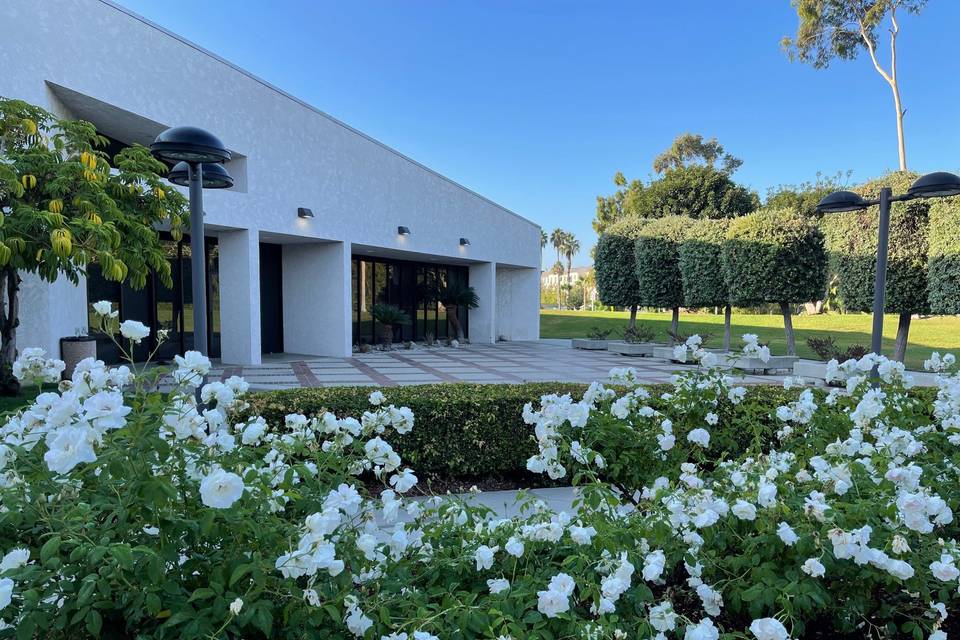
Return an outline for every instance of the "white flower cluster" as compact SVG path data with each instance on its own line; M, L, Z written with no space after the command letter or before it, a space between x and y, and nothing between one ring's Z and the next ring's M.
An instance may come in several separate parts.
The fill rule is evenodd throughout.
M759 344L759 337L755 334L743 334L742 339L744 343L742 353L744 357L760 359L764 363L768 363L772 355L768 346Z
M22 384L29 385L58 382L66 364L62 360L46 358L46 350L39 348L25 348L14 362L12 368L12 373Z

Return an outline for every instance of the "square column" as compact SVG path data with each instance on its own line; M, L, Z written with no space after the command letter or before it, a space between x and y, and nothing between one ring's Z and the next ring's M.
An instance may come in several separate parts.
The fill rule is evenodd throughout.
M469 335L471 343L495 343L497 339L496 307L497 303L497 288L496 263L488 262L489 263L472 264L469 268L469 283L474 289L479 299L478 307L469 311Z
M240 230L221 233L219 237L220 316L221 330L221 361L226 364L256 365L261 363L261 350L259 233L254 230Z
M321 356L348 357L352 356L351 281L351 245L347 242L329 242L325 243L289 244L283 246L283 287L284 351L291 353Z
M539 340L540 275L538 269L530 268L502 267L496 269L497 325L499 334L510 340Z

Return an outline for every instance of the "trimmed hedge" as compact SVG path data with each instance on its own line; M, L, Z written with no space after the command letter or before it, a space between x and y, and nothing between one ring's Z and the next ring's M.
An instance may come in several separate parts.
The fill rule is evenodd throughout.
M891 211L885 310L889 313L908 314L929 312L927 267L928 259L928 215L930 201L915 200L892 204ZM879 209L875 206L866 210L826 215L821 223L830 257L830 268L838 277L838 294L846 311L872 312L877 253ZM904 193L919 175L909 172L894 172L853 189L865 198L878 199L880 188L890 185L895 195Z
M729 220L718 220L706 219L694 222L687 231L686 238L679 248L678 255L678 263L682 280L683 306L690 308L725 306L730 300L722 268L722 246L729 224Z
M610 225L605 232L599 237L594 256L595 270L595 278L599 297L602 304L614 307L630 307L640 304L634 254L634 242L647 221L633 218L627 218Z
M392 438L391 443L404 460L423 477L458 478L525 475L527 459L538 452L531 427L523 422L522 411L525 403L539 404L541 396L550 393L569 393L576 399L581 398L588 385L567 383L527 383L523 384L453 384L406 386L382 389L389 403L412 408L415 416L415 428L408 434ZM329 411L340 417L358 417L370 407L367 399L372 387L334 387L285 390L250 394L248 415L262 415L270 424L282 424L285 415L295 412L315 417ZM779 425L774 415L777 406L795 400L797 392L780 386L749 386L746 398L736 409L731 424L736 426L724 439L729 442L728 451L744 450L760 432L762 437L773 439ZM658 408L660 394L670 389L669 385L654 385L647 388L651 391L651 406Z
M929 212L928 299L931 311L936 314L960 314L960 203L955 198L932 200Z
M827 259L822 232L797 212L786 210L765 210L731 220L722 251L723 272L732 304L739 306L750 306L762 303L802 303L822 298L825 292L827 277Z
M685 216L669 216L653 220L641 230L634 247L634 255L639 295L639 304L643 306L676 308L683 305L683 289L678 257L678 251L693 220Z

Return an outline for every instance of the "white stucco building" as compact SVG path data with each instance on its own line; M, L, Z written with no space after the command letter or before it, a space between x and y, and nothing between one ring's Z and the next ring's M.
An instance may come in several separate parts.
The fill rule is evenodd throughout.
M227 167L236 182L234 188L204 192L210 298L211 353L227 363L257 364L265 351L347 357L354 343L377 338L369 307L378 302L396 303L410 314L414 324L398 332L397 339L441 338L451 331L442 306L425 302L419 292L433 280L466 281L479 293L480 307L462 316L472 343L538 338L540 227L189 42L105 0L5 0L0 6L4 35L0 43L0 95L30 101L61 116L88 120L110 139L112 150L134 143L148 144L167 126L195 125L215 133L234 154ZM153 282L143 292L103 281L94 267L79 287L62 280L50 285L28 275L24 278L19 346L39 346L58 354L59 340L88 325L88 304L102 298L115 299L124 315L170 331L173 352L190 347L192 320L188 244L168 242L176 283L173 291ZM298 208L310 208L313 219L298 218ZM410 235L398 235L398 226L409 227Z

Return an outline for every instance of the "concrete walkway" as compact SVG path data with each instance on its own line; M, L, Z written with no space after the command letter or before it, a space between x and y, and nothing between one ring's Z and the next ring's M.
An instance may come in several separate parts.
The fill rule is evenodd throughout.
M535 341L464 345L458 348L440 346L407 350L359 352L348 358L326 358L288 354L265 356L263 364L256 366L219 365L211 374L211 379L236 375L243 376L254 389L261 390L305 387L358 386L392 387L402 385L454 382L493 383L512 383L547 381L589 383L595 380L606 381L611 367L634 367L646 383L668 382L672 373L692 368L660 359L623 356L606 351L587 351L570 348L570 340L541 340ZM781 384L783 376L745 376L746 384Z

